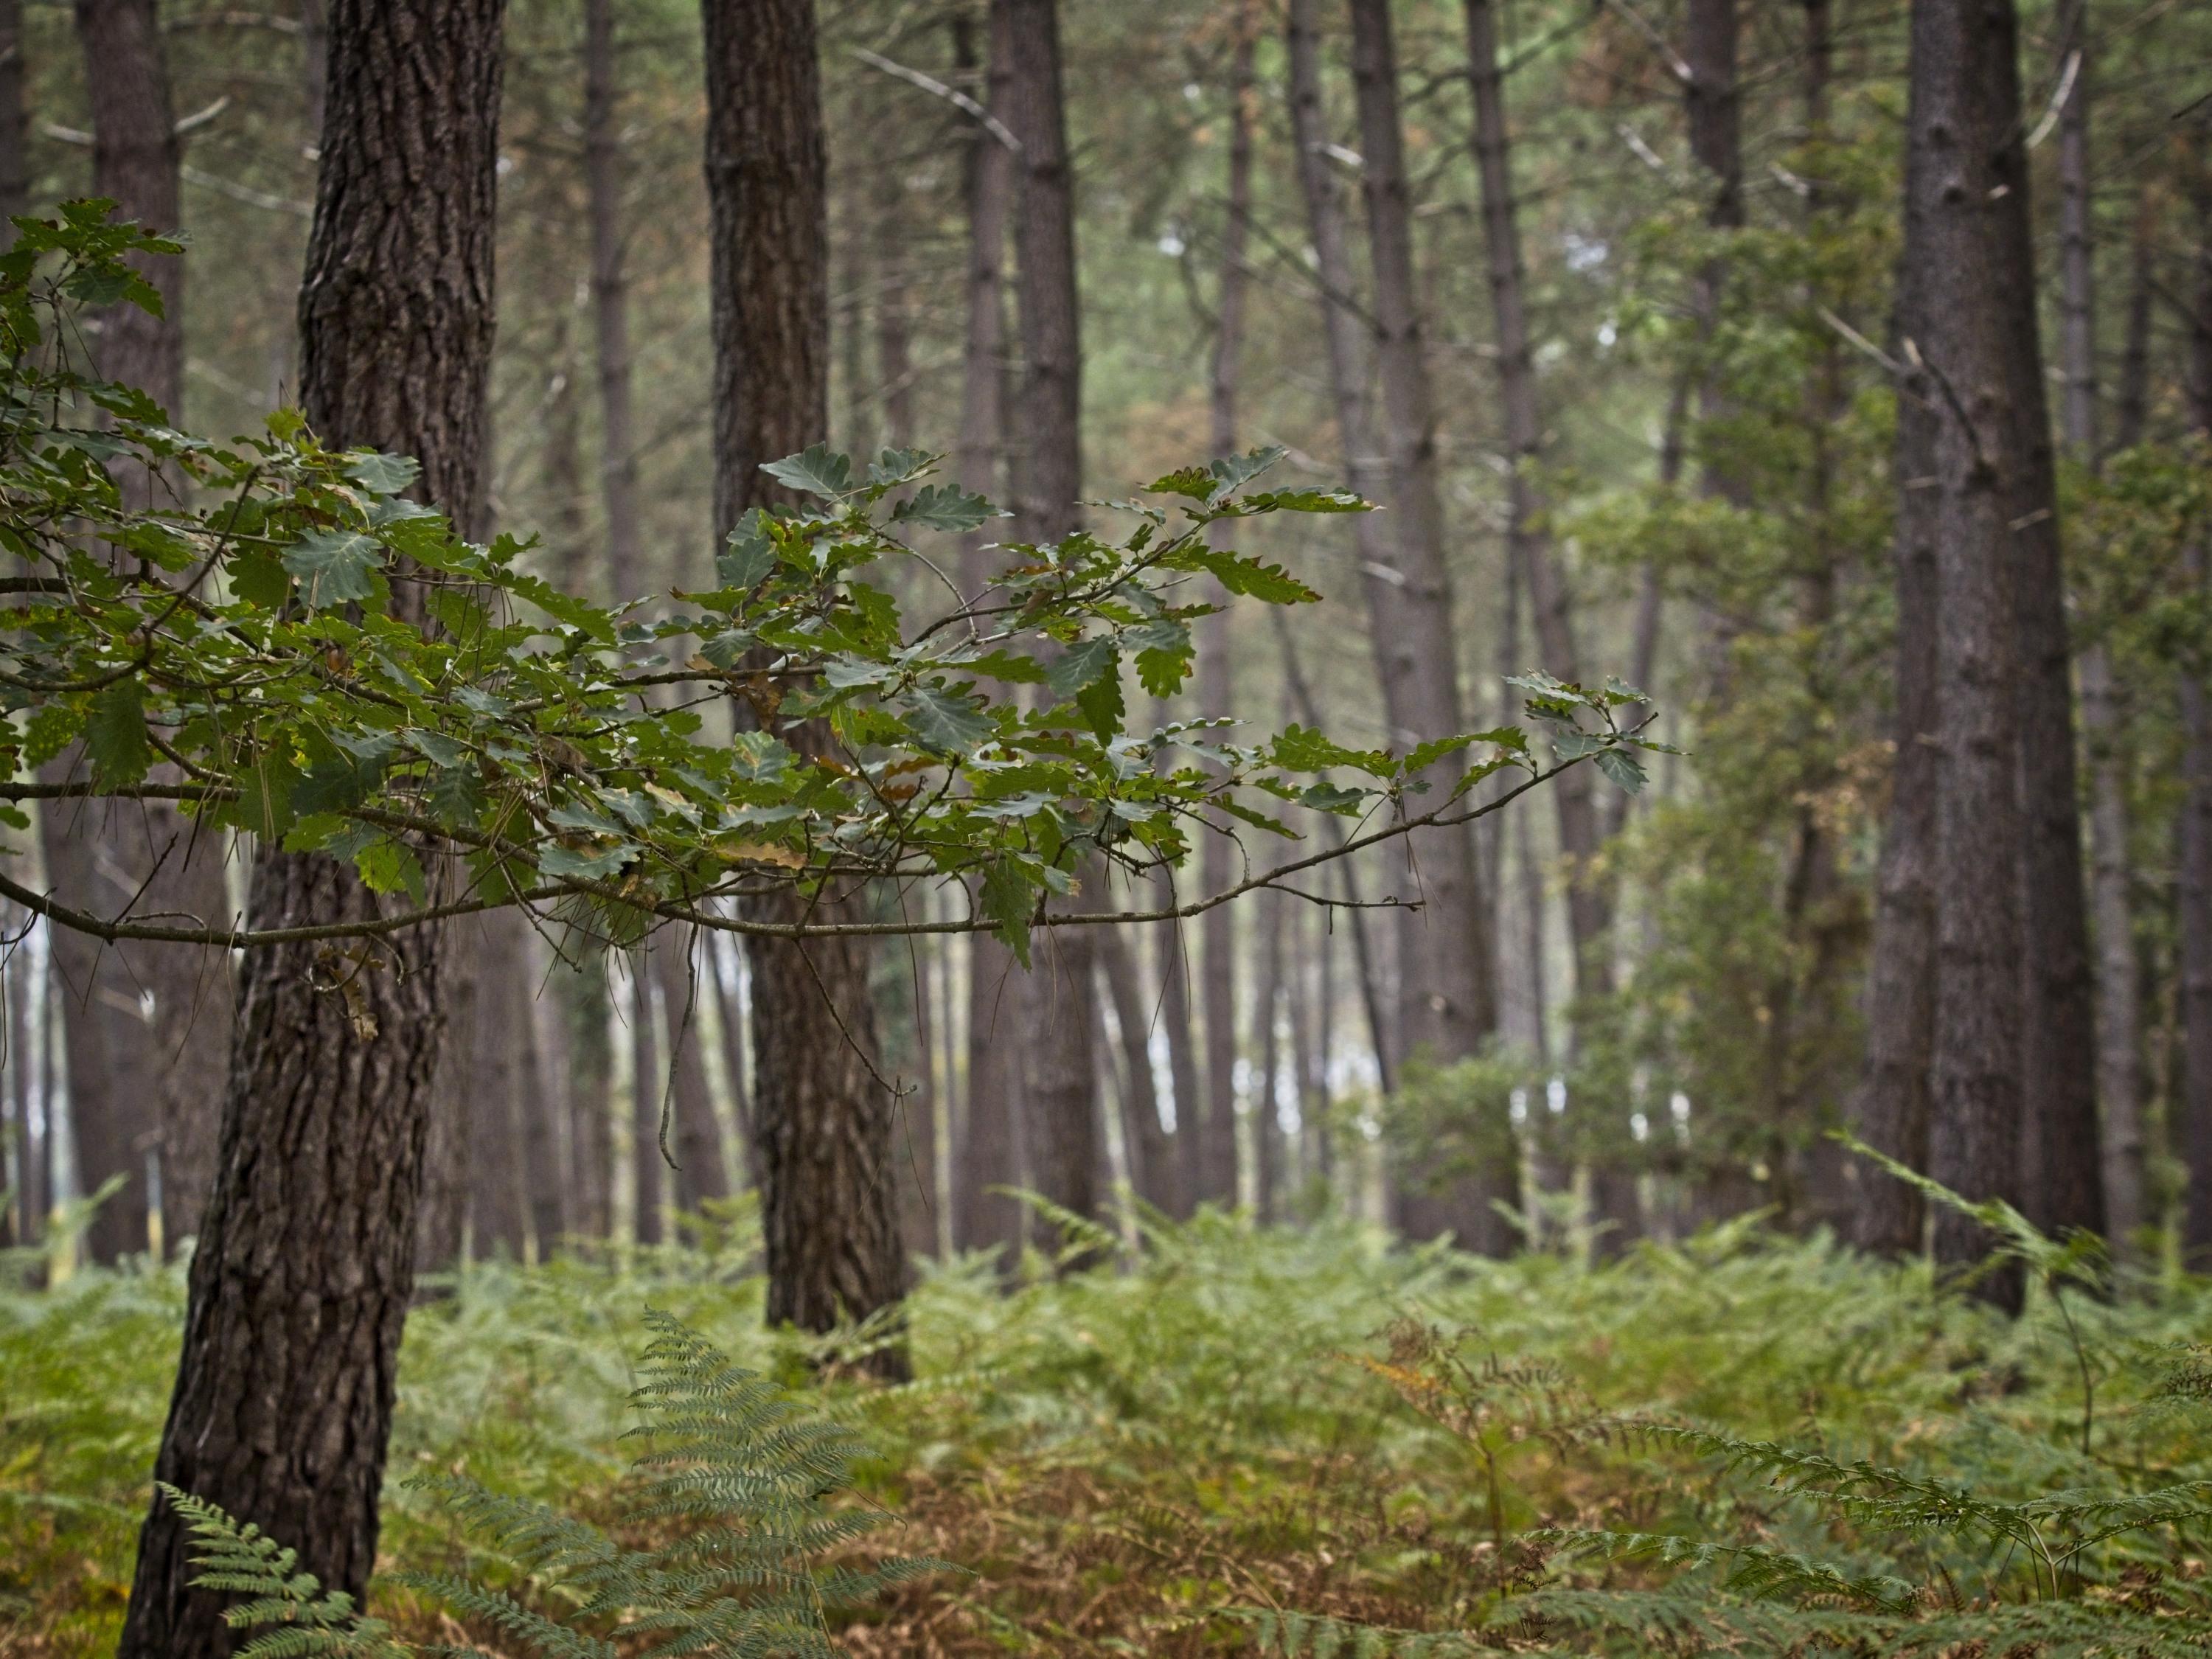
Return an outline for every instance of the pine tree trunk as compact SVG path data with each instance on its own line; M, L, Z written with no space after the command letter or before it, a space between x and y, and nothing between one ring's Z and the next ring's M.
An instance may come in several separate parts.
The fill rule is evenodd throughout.
M2179 876L2177 925L2179 935L2181 1023L2183 1030L2183 1091L2178 1103L2181 1133L2174 1137L2189 1174L2182 1236L2184 1261L2196 1267L2212 1261L2212 679L2200 664L2185 666L2182 678L2185 796L2178 836ZM2212 437L2212 170L2201 169L2195 184L2199 236L2188 369L2188 397L2191 425L2200 434ZM2201 540L2189 550L2188 574L2199 591L2212 589L2212 560Z
M554 967L547 991L555 1006L550 1016L560 1027L566 1060L568 1127L571 1175L569 1224L581 1237L604 1241L612 1235L614 1182L612 1006L609 993L607 957L602 949L573 936L565 948L577 960Z
M1198 1121L1202 1094L1201 1070L1190 980L1189 933L1179 921L1167 921L1152 925L1150 953L1160 989L1158 1018L1165 1031L1176 1126L1168 1145L1174 1171L1166 1188L1173 1194L1170 1212L1179 1219L1188 1219L1194 1211L1200 1184ZM1160 908L1172 908L1177 896L1172 878L1164 872L1156 878L1154 890ZM1156 724L1164 724L1167 717L1163 709Z
M1097 949L1116 1023L1122 1061L1124 1134L1133 1188L1138 1199L1165 1213L1175 1214L1177 1188L1173 1146L1163 1127L1151 1054L1153 1014L1125 927L1101 929Z
M29 173L27 150L27 123L24 96L25 64L23 51L22 0L0 0L0 250L12 245L15 234L11 218L29 211Z
M2023 1024L2021 1193L2027 1216L2053 1234L2076 1228L2100 1234L2106 1231L2098 1115L2094 961L2089 939L2076 765L2072 672L2052 433L2039 336L2029 173L2018 74L2016 24L2009 4L1991 11L1985 51L1989 131L1996 136L1990 216L2007 381L1997 411L2008 419L2005 510L2012 538L2018 678L2013 719L2017 722L2023 839L2021 886Z
M1012 952L992 934L969 934L969 1019L967 1051L968 1108L955 1174L955 1243L961 1250L1000 1249L1000 1267L1010 1272L1018 1261L1024 1235L1024 1212L1006 1191L1023 1185L1021 1049L1025 1036L1021 974Z
M698 1005L701 991L693 961L698 946L694 928L671 928L653 939L647 954L659 990L670 1065L670 1097L676 1165L673 1184L676 1209L696 1213L705 1200L727 1198L730 1189L726 1155L705 1069Z
M2117 1248L2125 1251L2144 1222L2141 1065L2138 1048L2139 991L2130 901L2128 815L2119 696L2107 646L2098 639L2081 650L2080 665L2081 716L2090 772L2090 901L2095 945L2096 1097L2102 1109L2100 1161L2107 1230ZM2069 0L2062 13L2058 72L2072 87L2060 114L2058 157L2062 236L2061 292L2063 439L2078 464L2094 470L2100 463L2094 286L2094 230L2089 171L2091 68L2087 0Z
M435 937L416 932L370 951L296 945L252 952L244 964L214 1187L194 1256L179 1370L155 1474L286 1540L326 1586L362 1597L373 1564L401 1330L414 1286L414 1215L439 1030ZM373 445L421 459L420 493L473 534L485 519L487 393L492 331L495 138L502 66L500 0L339 0L331 7L327 120L301 307L302 412L325 442ZM158 1504L145 1523L119 1654L131 1659L196 1659L231 1651L218 1596L190 1589L186 1538L173 1510ZM333 859L262 848L256 856L251 917L259 927L374 915L380 902ZM351 975L353 1004L328 988Z
M1352 59L1374 283L1374 344L1382 391L1389 514L1370 561L1362 547L1364 589L1390 743L1400 749L1463 730L1450 585L1444 563L1433 404L1416 291L1411 234L1412 207L1398 105L1397 71L1389 0L1352 0ZM1395 1036L1401 1051L1448 1062L1471 1054L1496 1027L1491 920L1476 872L1473 836L1459 828L1425 837L1418 854L1423 908L1401 912L1396 936L1401 967ZM1502 1164L1431 1194L1402 1193L1399 1225L1417 1238L1453 1231L1465 1248L1502 1255L1514 1242L1492 1200L1517 1195L1515 1172ZM1320 173L1318 79L1310 5L1292 13L1293 106L1302 173ZM1364 418L1345 419L1356 379L1350 354L1332 345L1331 366L1347 454L1365 447ZM1334 218L1333 197L1314 179L1305 188L1318 246L1321 220ZM1441 759L1427 776L1437 799L1450 789L1466 757ZM1324 264L1322 277L1335 304L1339 292Z
M1929 1075L1934 1042L1938 744L1937 581L1938 492L1935 459L1939 422L1934 380L1922 368L1899 386L1893 471L1898 505L1894 548L1896 639L1894 757L1877 869L1866 1015L1868 1035L1865 1069L1853 1115L1867 1144L1917 1170L1929 1170ZM1917 1190L1869 1170L1862 1177L1853 1235L1861 1248L1896 1257L1922 1249L1926 1212ZM1905 243L1897 277L1894 331L1899 342L1923 340L1927 333L1921 175L1934 164L1917 148L1906 153Z
M747 510L790 501L759 469L823 437L827 426L829 331L826 160L812 0L765 0L738 9L708 1L704 6L708 100L707 174L711 218L716 532L726 534ZM749 942L769 1320L820 1333L896 1303L905 1289L890 1168L895 1101L872 1074L875 1036L865 945L847 937ZM757 915L793 922L811 907L793 894L758 903ZM871 1356L870 1367L884 1375L904 1375L904 1350L892 1346ZM827 733L803 725L780 734L801 749L827 743ZM849 907L830 904L812 912L836 918Z
M953 1242L962 1251L1000 1248L1003 1267L1012 1267L1022 1245L1023 1216L1019 1205L994 1189L1020 1185L1018 1069L1015 1058L1019 1018L1012 996L1012 954L994 938L977 933L969 939L966 1076L967 1095L953 1170ZM980 122L971 129L965 181L969 235L961 413L956 468L964 488L991 499L1001 499L1006 349L1004 262L1015 180L1013 155ZM1003 0L992 0L983 105L998 119L1006 113L1010 13ZM988 531L979 529L963 540L961 585L971 599L987 590L994 571ZM963 16L954 20L956 55L964 69L975 68L974 48Z
M1083 476L1080 442L1080 353L1072 174L1063 111L1057 0L1002 0L1006 9L1006 125L1022 145L1015 215L1019 333L1024 362L1015 429L1026 443L1018 472L1015 537L1028 543L1055 540L1077 528ZM1024 989L1024 1148L1031 1183L1042 1196L1080 1216L1092 1213L1099 1118L1098 1076L1092 1053L1095 947L1089 928L1065 928L1040 934ZM1087 869L1079 878L1095 883L1100 872Z
M1278 893L1261 895L1262 940L1260 981L1254 1012L1257 1075L1251 1113L1255 1174L1254 1213L1262 1224L1280 1220L1283 1139L1279 1125L1280 1100L1278 1078L1280 1059L1278 1015L1284 994L1283 900Z
M614 0L585 0L585 158L591 249L590 292L596 321L596 362L601 413L600 482L606 516L608 586L617 604L641 596L644 588L637 495L636 447L623 224L621 143L617 125L618 90Z
M1997 97L1992 54L2012 50L2011 4L1944 0L1912 14L1910 130L1911 207L1905 258L1917 268L1922 333L1913 343L1929 367L1938 405L1934 454L1937 591L1936 1010L1931 1066L1930 1175L1968 1199L2020 1199L2023 1043L2021 860L2026 849L2020 793L2018 719L2020 581L2009 515L2027 461L2008 411L2014 342L2004 307L2021 289L2004 266L2014 254L1990 200L2002 185L2019 185L2002 161L2016 110ZM1959 1268L1980 1261L1991 1243L1971 1220L1945 1209L1935 1218L1938 1264ZM1978 1281L1980 1294L2016 1309L2022 1288L2017 1273L1996 1273Z
M520 1010L514 952L522 925L520 916L495 913L462 920L448 930L447 938L464 932L475 934L469 1030L455 1022L449 1029L441 1071L454 1076L461 1178L467 1194L470 1252L475 1261L502 1260L519 1265L526 1260L528 1231L520 1078Z
M1232 30L1226 190L1216 328L1209 374L1210 444L1215 456L1232 456L1238 448L1237 395L1247 283L1245 253L1251 207L1253 143L1250 105L1256 31L1252 0L1238 0L1230 27ZM1239 1189L1234 1080L1237 1052L1235 906L1222 905L1200 918L1200 976L1206 1067L1206 1110L1197 1127L1201 1138L1200 1200L1234 1207ZM1231 614L1225 593L1214 596L1218 608L1199 623L1197 690L1200 714L1211 717L1226 716L1236 708ZM1200 848L1200 885L1208 895L1223 891L1235 884L1239 849L1225 836L1210 836ZM1217 546L1233 543L1233 522L1213 527Z
M118 1175L125 1184L96 1216L86 1240L94 1260L147 1248L147 1159L158 1146L161 1152L165 1243L169 1248L196 1231L208 1183L229 1037L231 989L228 953L180 946L107 946L63 942L58 955L72 988L68 1036L74 1073L86 1082L71 1094L86 1191ZM80 0L76 9L94 130L94 193L116 200L119 215L159 229L173 229L179 221L180 163L161 34L152 0ZM70 813L70 833L89 836L92 845L68 850L49 846L49 859L63 867L80 860L114 871L123 887L114 908L134 899L143 912L199 917L219 927L229 913L222 872L223 839L163 804ZM161 318L125 304L100 312L94 328L95 363L104 377L143 389L173 416L182 416L184 277L180 260L140 258L135 263L165 297ZM157 488L142 468L127 464L117 477L127 500L150 506ZM137 1012L143 992L155 1003L150 1023ZM21 117L20 59L14 97Z

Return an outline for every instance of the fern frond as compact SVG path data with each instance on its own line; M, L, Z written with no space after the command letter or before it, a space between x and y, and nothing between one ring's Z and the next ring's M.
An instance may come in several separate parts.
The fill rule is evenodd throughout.
M296 1570L297 1553L264 1535L255 1524L240 1522L218 1506L166 1483L157 1483L160 1492L185 1521L193 1541L194 1586L251 1598L224 1611L225 1622L234 1630L260 1632L238 1650L238 1659L397 1659L407 1650L390 1636L388 1625L358 1614L348 1592L324 1589L314 1574Z

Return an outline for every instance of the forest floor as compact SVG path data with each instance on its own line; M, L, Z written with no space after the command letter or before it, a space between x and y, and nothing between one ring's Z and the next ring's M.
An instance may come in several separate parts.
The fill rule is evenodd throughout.
M1380 1234L1346 1224L1264 1231L1217 1216L1157 1233L1139 1269L1031 1279L1002 1296L976 1261L933 1273L909 1304L916 1382L899 1388L814 1375L805 1344L763 1331L750 1217L740 1212L713 1238L639 1257L471 1268L410 1322L383 1536L385 1566L501 1571L404 1480L411 1470L444 1467L600 1519L612 1516L646 1309L665 1308L756 1368L810 1389L872 1446L862 1489L903 1518L879 1540L969 1570L907 1587L843 1636L856 1656L1254 1653L1283 1641L1279 1609L1419 1632L1488 1626L1500 1646L1541 1644L1545 1622L1514 1611L1538 1584L1647 1583L1656 1569L1548 1562L1532 1526L1593 1526L1748 1540L1854 1562L1874 1559L1869 1536L1652 1439L1639 1424L1687 1421L1889 1465L2014 1498L2124 1477L2136 1486L2212 1475L2212 1438L2177 1422L2156 1382L2212 1334L2212 1284L2187 1280L2111 1303L2040 1296L2017 1323L1934 1289L1923 1268L1887 1267L1744 1224L1592 1268L1540 1253L1493 1264L1440 1250L1391 1251ZM0 1291L0 1654L87 1656L112 1650L185 1302L179 1268L76 1274L50 1291ZM2021 1591L2015 1561L1934 1534L1904 1547L1958 1604ZM2206 1540L2166 1535L2147 1544L2136 1573L2194 1580ZM373 1607L418 1640L465 1640L460 1628L386 1589ZM1638 1650L1644 1641L1619 1633L1571 1650ZM1649 1650L1686 1650L1654 1629Z

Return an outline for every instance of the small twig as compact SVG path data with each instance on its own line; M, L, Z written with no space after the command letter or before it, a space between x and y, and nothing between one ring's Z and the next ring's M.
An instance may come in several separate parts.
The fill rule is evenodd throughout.
M853 47L851 55L866 64L950 103L973 119L1011 154L1019 157L1024 152L1024 145L1005 124L970 96L922 72L897 63L866 48Z

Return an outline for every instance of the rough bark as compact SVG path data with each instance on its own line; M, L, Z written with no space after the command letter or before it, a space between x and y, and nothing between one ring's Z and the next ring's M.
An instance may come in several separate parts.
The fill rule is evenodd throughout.
M1252 82L1257 26L1252 0L1239 0L1233 18L1228 94L1230 106L1226 184L1215 335L1209 373L1210 444L1215 456L1229 456L1238 449L1237 396L1247 286L1246 254L1252 196ZM1194 1127L1200 1137L1199 1199L1234 1206L1239 1188L1234 1082L1237 1048L1235 907L1224 905L1209 911L1200 920L1200 979L1206 1068L1206 1115ZM1198 629L1197 694L1202 714L1223 717L1235 708L1232 615L1224 594ZM1201 848L1200 883L1208 894L1227 890L1237 879L1238 849L1226 836L1213 836ZM1230 545L1233 524L1215 526L1216 544Z
M2118 692L2108 647L2099 638L2087 644L2079 659L2081 716L2089 770L2090 901L2095 951L2096 1097L2101 1108L2100 1167L2107 1230L2124 1251L2143 1224L2144 1165L2139 1041L2140 997L2130 901L2127 788ZM2062 13L2058 74L2071 77L2071 88L2060 114L2058 157L2061 218L2062 432L2076 464L2094 470L2100 463L2094 269L2094 231L2089 161L2092 70L2087 0L2069 0Z
M374 1560L401 1330L414 1285L414 1219L439 1028L435 937L418 932L372 951L296 945L251 953L242 969L215 1182L193 1259L179 1374L154 1472L297 1547L302 1568L360 1599ZM501 63L500 0L339 0L331 7L328 117L301 303L302 412L326 442L372 445L421 459L420 493L471 533L485 521L486 395L492 333L495 169ZM186 1537L173 1510L157 1503L144 1526L119 1654L131 1659L193 1659L231 1651L218 1596L190 1589ZM380 902L335 860L262 848L256 857L250 915L256 927L325 922L375 915Z
M2004 508L2012 536L2018 677L2015 697L2023 839L2021 867L2023 1016L2022 1197L2027 1215L2048 1231L2106 1231L2098 1119L2094 957L2089 938L2076 767L2072 668L2052 432L2039 325L2030 185L2019 81L2015 15L2007 4L1991 9L1984 25L1988 129L1994 143L1990 210L1995 295L2002 334L2004 388L1995 411L2007 420Z
M738 9L708 1L704 4L714 349L716 533L727 533L748 509L789 502L759 469L822 438L827 428L829 330L826 149L811 0L765 0ZM873 1075L874 1025L865 946L849 939L752 941L752 1013L769 1320L820 1333L896 1303L905 1287L890 1168L895 1101ZM905 1373L904 1349L891 1346L870 1356L869 1367L888 1376ZM805 902L794 896L762 902L761 914L795 921ZM827 744L826 732L799 726L781 734L801 748Z
M2004 308L2014 283L2004 268L2012 252L1990 199L2010 179L2001 161L2014 108L2002 107L1991 54L2013 46L2011 5L1951 0L1913 10L1908 142L1913 155L1905 259L1917 267L1922 333L1913 344L1929 367L1937 405L1932 472L1936 479L1937 727L1936 1018L1932 1055L1929 1174L1967 1198L2020 1200L2023 1042L2021 860L2025 849L2017 734L2021 575L2008 514L2026 459L2007 410L2012 337ZM1990 1243L1969 1219L1944 1210L1935 1219L1937 1262L1954 1268L1978 1261ZM2014 1307L2021 1291L2016 1273L1979 1280L1981 1294Z

